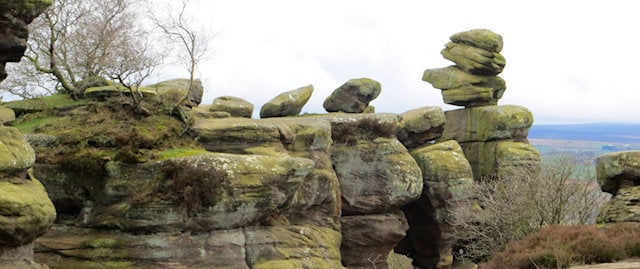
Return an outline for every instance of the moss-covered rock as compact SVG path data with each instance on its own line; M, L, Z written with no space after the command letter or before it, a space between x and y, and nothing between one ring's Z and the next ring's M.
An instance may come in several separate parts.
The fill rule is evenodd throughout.
M531 112L527 109L523 107L511 105L505 105L501 106L485 106L454 110L447 111L445 112L447 124L445 126L443 134L439 141L444 141L453 139L460 143L471 142L477 142L510 139L525 139L533 122L533 117Z
M263 105L260 111L260 118L280 117L295 116L299 114L304 106L310 98L314 90L313 85L308 85L303 87L282 93Z
M484 49L493 52L500 52L503 47L503 40L502 36L490 30L484 29L475 29L461 32L455 34L450 37L451 41L458 43L467 44L475 47Z
M23 170L31 167L35 162L35 154L33 149L24 137L17 129L10 127L0 126L0 172L16 170Z
M3 107L0 107L0 125L2 125L8 123L9 123L15 120L15 112L11 109Z
M499 140L497 141L461 143L465 156L469 160L474 173L475 179L480 180L484 178L490 178L508 176L514 174L521 174L524 172L535 172L540 164L541 156L538 150L530 144L521 141L505 140Z
M616 195L619 189L631 187L640 185L640 151L626 151L622 152L609 153L599 156L596 160L596 165L597 179L602 191Z
M388 264L387 259L390 252L397 243L403 238L408 227L406 219L401 211L397 211L384 214L348 216L343 217L341 221L343 238L341 247L342 257L342 263L349 268L387 268Z
M466 71L473 74L494 76L502 72L506 64L505 58L501 54L462 43L449 42L441 52L444 58L456 63L457 66Z
M640 222L640 186L633 186L635 187L622 188L617 191L617 195L612 198L600 211L597 218L597 223L636 222Z
M162 102L169 105L175 105L183 96L187 94L189 95L184 104L190 106L196 106L201 103L204 92L204 88L201 81L198 79L194 80L189 91L190 83L190 79L174 79L161 82L147 86L149 88L153 89L159 96Z
M117 97L122 96L128 96L132 94L137 95L141 94L144 99L151 100L156 98L158 94L153 88L147 87L142 87L135 89L133 93L127 88L123 86L119 85L108 85L106 86L100 86L87 88L84 92L84 96L88 99L100 101L103 101L109 98Z
M240 153L244 154L251 153L258 153L262 150L269 149L276 152L284 153L284 149L280 140L281 134L277 126L269 122L259 120L240 118L222 118L220 119L209 119L197 120L192 127L197 137L198 142L200 142L204 148L210 151L215 152Z
M439 138L442 134L446 120L444 113L440 107L432 107L429 106L411 110L401 114L402 120L398 125L397 137L403 144L406 148L413 148L421 146L432 140Z
M358 79L351 79L337 89L328 97L324 101L323 106L327 112L336 112L359 113L363 113L371 101L378 97L381 91L381 86L379 82L368 78L362 78Z
M407 218L409 226L406 237L396 247L396 252L404 254L413 259L413 265L425 268L446 268L451 265L451 249L455 243L451 238L451 232L453 220L453 212L461 206L466 206L471 198L471 189L473 185L473 176L471 166L464 156L461 148L456 141L451 140L415 149L411 153L421 168L424 185L423 191L419 199L410 203L402 208Z
M15 16L20 18L26 20L26 23L29 23L49 6L53 3L53 0L8 0L3 2L0 11L2 13L8 12Z
M44 188L40 182L29 175L28 179L11 177L0 180L0 246L6 246L15 247L27 244L31 242L38 236L42 235L53 223L56 217L56 211Z
M216 112L228 112L231 116L236 117L242 117L251 118L253 113L254 105L245 100L237 97L229 96L222 96L214 99L213 104L209 107L209 111Z

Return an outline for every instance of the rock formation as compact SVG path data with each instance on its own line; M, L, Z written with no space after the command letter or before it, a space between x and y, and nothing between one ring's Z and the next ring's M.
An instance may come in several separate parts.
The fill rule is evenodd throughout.
M528 109L517 106L498 106L497 104L506 89L505 81L497 76L505 66L505 58L499 54L503 46L502 36L484 29L476 29L452 35L441 54L447 59L453 61L456 65L438 69L428 69L424 72L423 80L442 90L444 103L463 106L467 108L445 112L447 124L439 141L453 139L459 142L472 167L476 179L505 175L524 166L539 163L541 154L526 140L529 129L533 123L533 117Z
M43 186L33 175L31 168L35 162L35 154L33 149L18 130L3 125L14 120L16 115L12 111L3 107L0 111L0 268L48 268L34 261L33 242L36 238L46 232L56 218L56 211ZM0 82L6 78L5 66L6 62L18 62L26 49L26 41L28 36L27 25L52 2L48 1L29 0L31 1L11 1L0 6Z
M506 87L503 80L496 76L504 67L505 60L499 53L502 47L501 36L486 30L474 30L454 35L442 54L457 64L448 68L425 71L425 79L443 89L444 99L467 108L443 112L441 108L426 106L400 114L376 114L369 104L382 90L379 82L366 78L349 80L325 100L324 107L330 114L297 116L313 91L311 85L279 95L261 108L261 119L251 119L253 105L236 97L219 97L211 105L192 109L188 112L194 121L189 131L192 137L184 136L183 123L165 115L139 115L102 100L110 98L107 94L92 101L74 101L41 115L65 115L64 132L54 127L61 122L34 124L38 133L27 136L39 156L34 166L33 151L15 129L3 127L0 138L14 155L0 155L0 177L10 178L3 184L21 184L29 187L40 207L31 206L34 224L25 226L7 225L2 239L29 246L35 236L45 231L52 220L42 189L33 176L41 179L58 211L56 225L36 241L36 259L54 268L388 268L387 255L393 250L411 257L416 267L449 269L453 264L451 230L453 212L472 203L468 191L475 179L506 173L539 162L539 155L525 140L533 119L529 111L519 106L496 106ZM150 86L149 101L172 100L184 95L184 79ZM15 117L1 111L0 121L10 121ZM35 110L26 106L18 116ZM192 96L191 104L199 103L198 96ZM0 207L12 203L0 201Z
M597 178L602 191L607 192L613 195L610 201L600 210L598 218L598 223L633 222L640 222L640 151L628 151L624 152L609 153L599 156L596 160L596 164Z
M361 78L359 79L351 79L334 91L330 96L325 99L323 106L327 112L364 113L367 109L369 103L377 97L381 91L381 86L379 82L368 78Z
M251 118L253 113L254 105L245 100L237 97L227 96L222 96L214 99L213 104L209 107L209 111L214 112L229 112L230 116L237 117L242 117Z
M278 117L295 116L299 114L312 95L314 89L312 85L308 85L300 88L282 93L263 105L260 111L260 118Z

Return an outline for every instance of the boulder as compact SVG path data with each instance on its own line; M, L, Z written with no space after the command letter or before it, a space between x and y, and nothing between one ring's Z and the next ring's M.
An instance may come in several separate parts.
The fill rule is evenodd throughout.
M12 127L0 126L0 172L22 170L32 167L35 162L35 152L28 142L17 129Z
M388 268L387 259L390 252L397 243L403 238L408 227L404 214L400 211L390 213L370 215L344 216L341 220L342 226L342 244L341 248L342 256L342 264L349 268Z
M3 107L0 107L0 125L2 125L8 123L9 123L15 120L15 112L11 109Z
M486 76L474 75L466 72L457 66L448 66L450 67L435 69L428 69L423 72L423 81L431 83L434 88L441 89L444 102L448 104L470 107L489 105L496 105L506 89L506 84L504 80L497 76Z
M596 162L597 179L602 191L610 193L614 195L621 189L640 185L640 151L624 151L604 154L597 157Z
M461 148L456 141L452 140L422 147L411 152L421 169L424 186L422 193L419 199L410 203L402 208L410 225L407 234L394 250L398 253L404 254L413 259L413 265L422 268L449 268L453 262L451 250L455 242L451 238L451 232L453 220L452 214L459 206L467 206L471 198L471 189L473 185L473 176L470 164L465 158Z
M323 106L327 112L363 113L371 101L378 97L381 91L381 86L379 82L368 78L362 78L358 79L351 79L335 90L330 96L325 99Z
M260 118L280 117L295 116L299 114L304 106L310 98L314 90L313 85L309 85L294 90L285 92L277 96L263 105L260 111Z
M197 106L201 103L204 90L202 83L198 78L194 80L189 92L190 83L190 79L174 79L171 80L160 82L146 87L153 89L160 97L163 103L172 105L179 101L185 94L189 95L184 104L188 106Z
M28 178L21 178L13 177L3 178L0 182L0 246L7 247L17 247L31 243L37 237L46 232L56 218L56 211L42 184L29 173Z
M237 97L229 96L222 96L214 99L213 104L209 107L209 111L216 112L228 112L231 116L236 117L242 117L251 118L253 113L254 106L246 100Z
M457 66L469 73L479 75L488 75L493 76L502 72L506 64L505 58L501 54L461 43L449 42L441 52L444 58L456 63Z
M484 29L474 29L454 34L449 39L454 42L459 43L470 45L474 47L481 48L493 52L501 52L503 45L503 40L502 36L490 30Z
M424 145L429 141L439 138L442 134L446 120L443 110L439 107L432 107L428 106L401 113L402 121L398 124L397 136L406 148L414 148Z
M636 186L632 187L624 188L618 190L616 195L602 208L600 210L597 219L597 223L607 223L630 222L640 222L640 186Z
M444 141L453 139L460 143L512 139L526 139L529 129L533 122L533 117L531 112L527 109L523 107L511 105L505 105L501 106L485 106L446 111L446 123L443 134L439 141Z

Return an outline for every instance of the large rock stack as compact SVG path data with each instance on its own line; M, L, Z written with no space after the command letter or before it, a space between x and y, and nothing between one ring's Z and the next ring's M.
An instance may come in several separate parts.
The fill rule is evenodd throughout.
M598 223L633 222L640 222L640 151L627 151L623 152L610 153L599 156L596 161L597 178L602 191L612 194L613 196L609 202L600 210L598 217Z
M39 236L46 232L56 218L55 209L42 184L34 178L31 169L35 162L35 154L33 149L17 129L3 125L13 120L15 115L10 109L0 109L0 268L48 268L34 262L33 241ZM52 2L42 0L28 1L10 1L1 5L0 10L0 82L7 76L4 67L7 62L18 62L26 49L27 25Z
M531 111L519 106L498 106L497 104L506 89L505 81L496 75L502 72L505 65L505 59L500 53L503 46L503 41L501 36L489 30L477 29L452 35L441 54L447 59L452 61L457 65L436 69L429 69L424 72L423 80L442 90L444 103L466 107L464 109L445 111L447 121L440 142L453 139L459 142L472 167L476 179L504 175L518 170L523 166L539 163L540 157L539 152L529 144L526 138L533 121Z

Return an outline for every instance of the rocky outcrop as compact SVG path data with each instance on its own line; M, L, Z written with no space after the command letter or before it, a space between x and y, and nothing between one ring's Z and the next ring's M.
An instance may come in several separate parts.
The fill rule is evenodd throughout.
M175 79L171 80L165 81L148 86L150 90L158 94L163 103L172 105L181 100L184 96L188 94L188 97L183 104L191 107L196 107L201 103L204 90L202 83L199 79L195 79L192 84L191 84L189 79Z
M440 107L434 107L429 106L411 110L401 114L402 119L398 127L397 136L404 146L410 149L424 145L431 141L441 137L446 122L446 118L444 113Z
M308 85L294 90L285 92L277 96L263 105L260 111L260 118L280 117L295 116L299 114L312 95L314 89L312 85Z
M376 98L381 93L381 84L374 80L367 78L361 78L359 79L351 79L337 89L328 97L324 101L323 106L327 112L364 113L370 102Z
M214 99L213 104L209 107L209 111L214 112L229 112L230 116L237 117L242 117L251 118L253 113L254 105L245 100L237 97L229 96L222 96Z
M600 156L596 159L596 165L597 179L602 191L610 193L613 195L611 199L600 211L597 219L598 223L635 222L640 222L640 151L625 151L605 154Z
M441 54L447 59L452 61L457 65L438 69L428 69L424 72L423 80L432 84L436 88L441 89L445 103L462 106L466 108L445 112L446 122L442 136L438 141L446 141L452 139L458 141L471 165L476 179L506 176L513 172L519 173L522 168L531 169L540 161L540 154L526 139L529 129L533 123L533 117L528 109L517 106L498 106L497 104L506 89L505 81L496 76L505 67L505 58L499 54L503 46L502 36L485 29L476 29L452 35Z

